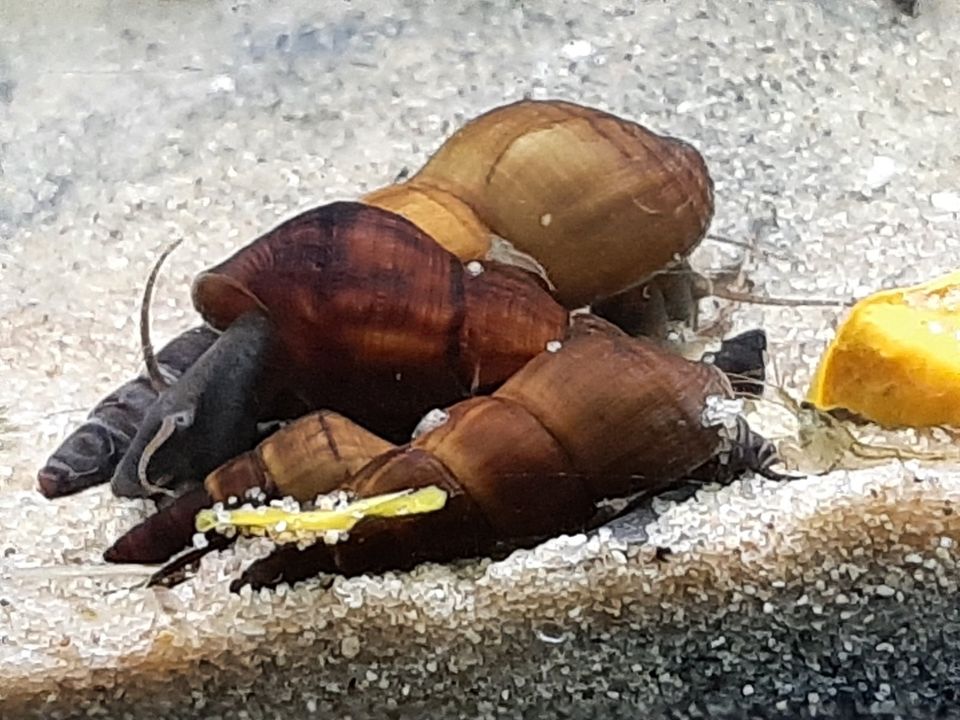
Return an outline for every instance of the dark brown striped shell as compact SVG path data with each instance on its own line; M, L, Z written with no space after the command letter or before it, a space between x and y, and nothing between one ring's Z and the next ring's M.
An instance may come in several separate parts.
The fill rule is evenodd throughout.
M275 382L304 401L307 408L332 408L379 431L398 426L408 433L426 408L448 404L477 390L500 384L552 341L564 335L568 314L530 274L492 261L466 266L404 217L362 203L338 202L303 213L284 223L197 277L192 292L195 307L214 328L224 329L244 313L259 308L270 317L279 346L273 360Z

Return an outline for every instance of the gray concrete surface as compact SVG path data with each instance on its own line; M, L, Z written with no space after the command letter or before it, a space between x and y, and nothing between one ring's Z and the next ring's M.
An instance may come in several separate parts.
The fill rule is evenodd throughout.
M0 0L0 637L0 717L527 717L960 717L960 624L956 594L958 462L887 464L782 484L749 479L723 490L708 488L612 535L560 539L499 562L468 563L260 595L229 596L224 579L264 548L255 543L207 562L196 581L170 592L131 589L143 570L102 571L98 555L110 539L148 511L143 503L115 500L103 489L52 504L31 490L36 467L96 399L138 367L135 315L143 280L158 249L176 235L186 238L159 282L154 335L160 342L192 323L187 284L196 271L299 209L373 189L421 162L455 127L483 110L522 96L561 97L606 108L697 144L715 175L718 207L712 232L756 244L746 258L720 243L706 243L697 262L711 269L744 258L747 277L765 294L846 298L940 274L960 264L958 109L960 13L949 0L929 0L912 19L885 2L449 2L20 2ZM734 307L731 327L767 326L780 383L800 395L840 314L836 308ZM796 432L789 415L770 402L757 410L769 434ZM903 433L892 441L955 454L942 437Z

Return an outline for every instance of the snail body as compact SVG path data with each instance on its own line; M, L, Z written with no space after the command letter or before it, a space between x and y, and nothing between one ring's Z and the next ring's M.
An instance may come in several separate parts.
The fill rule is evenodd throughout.
M90 419L61 444L38 474L40 489L49 497L63 496L109 479L116 494L140 496L170 489L171 495L200 482L209 471L257 443L260 423L295 417L319 408L336 410L393 441L406 439L425 410L494 389L551 341L564 336L569 314L534 276L519 268L489 260L464 263L403 217L365 203L341 202L310 210L288 220L197 277L192 288L192 301L208 326L181 336L160 352L161 367L177 382L161 393L143 376L116 390L96 407Z
M151 384L150 379L144 372L113 390L96 404L87 417L61 444L51 455L38 473L38 487L46 497L55 497L70 494L109 481L118 463L128 449L151 406L156 402L160 391ZM162 372L171 379L178 379L216 341L218 334L210 328L202 326L183 332L159 351L157 358Z

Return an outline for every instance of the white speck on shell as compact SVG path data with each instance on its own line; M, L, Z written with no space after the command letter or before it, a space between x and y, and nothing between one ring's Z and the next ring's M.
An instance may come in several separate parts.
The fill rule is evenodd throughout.
M450 416L447 410L439 408L435 408L426 413L416 426L412 433L411 438L416 439L422 435L436 429L444 424L449 420Z
M236 84L233 78L227 75L218 75L211 80L210 85L210 91L214 93L233 93L236 89Z
M471 276L476 277L480 275L484 272L484 266L480 261L474 260L466 263L466 270Z

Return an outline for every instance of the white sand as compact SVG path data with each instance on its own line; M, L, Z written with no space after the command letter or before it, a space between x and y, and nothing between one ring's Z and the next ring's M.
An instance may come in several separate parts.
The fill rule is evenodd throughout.
M749 480L672 507L644 531L671 555L657 561L636 519L596 538L561 539L497 563L472 563L253 596L229 596L225 583L263 544L209 559L196 580L173 591L130 590L143 571L100 576L99 553L148 509L144 503L115 500L103 489L51 503L32 491L35 469L96 400L138 367L135 315L143 281L157 250L177 235L187 240L166 265L153 315L158 344L194 322L186 287L192 274L296 211L388 183L403 167L415 169L452 129L474 114L523 95L565 98L610 109L697 144L718 183L715 233L761 244L746 266L749 277L765 294L846 298L927 278L960 265L960 221L950 202L960 190L957 134L960 15L947 0L930 0L912 20L881 1L831 2L517 3L306 3L155 2L124 10L116 3L0 2L0 717L240 717L300 717L314 712L337 717L630 717L855 716L855 712L954 717L960 673L960 609L955 599L960 471L943 465L887 465L780 485ZM782 382L799 395L839 316L833 309L738 308L732 329L766 326ZM709 243L697 260L715 268L737 253Z

